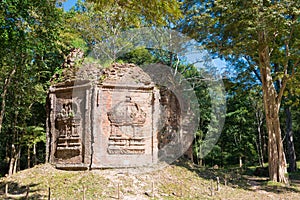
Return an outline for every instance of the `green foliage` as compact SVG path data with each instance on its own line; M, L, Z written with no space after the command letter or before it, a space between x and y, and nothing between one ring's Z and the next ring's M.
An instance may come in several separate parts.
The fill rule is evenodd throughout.
M199 3L195 1L187 0L184 5L186 19L182 23L181 28L184 32L195 38L206 46L210 51L218 53L220 56L224 56L229 60L235 62L240 59L244 59L235 68L241 68L250 67L247 71L247 76L254 71L258 69L259 61L259 50L267 46L271 49L270 53L271 65L273 68L272 72L275 72L275 65L278 68L273 75L275 79L288 78L292 72L293 68L298 67L299 65L300 23L299 18L300 14L299 12L300 8L298 2L293 0L277 1L250 1L236 0L228 2L226 1L206 1ZM263 32L265 35L265 42L260 41L257 34ZM287 68L287 73L283 70Z
M137 37L141 37L143 36L133 34L133 32L126 36L126 31L139 27L158 25L163 25L170 21L178 20L182 16L179 7L179 3L174 0L169 1L151 1L151 3L146 1L90 1L84 2L78 1L74 8L64 15L67 25L62 35L67 42L67 46L80 46L88 54L104 63L112 62L116 62L116 59L128 51L125 51L133 48L133 44Z
M0 111L4 113L0 126L2 128L0 133L1 137L1 144L5 144L0 146L0 159L3 160L6 155L10 156L14 153L9 153L12 144L16 146L17 151L24 146L35 144L38 142L45 142L45 133L43 128L45 121L45 108L44 108L48 86L48 81L52 75L56 67L60 65L62 60L61 52L64 51L60 38L60 33L62 25L62 10L55 7L55 1L51 0L39 0L23 1L13 0L0 2L0 48L1 52L5 52L0 55L0 80L1 106Z
M230 2L218 1L206 1L196 5L194 1L187 1L187 5L194 6L189 8L186 14L192 15L192 18L189 24L183 25L184 30L205 43L214 50L220 52L225 55L233 54L236 55L242 54L252 56L254 56L259 44L257 33L262 30L266 30L268 34L268 42L276 51L280 52L280 48L284 46L284 42L290 39L294 40L290 45L295 45L299 42L297 38L289 38L297 35L289 35L290 33L297 34L299 25L299 4L295 1L288 0L272 2L268 1L249 1L235 0ZM210 33L209 38L207 38L207 33ZM276 59L284 59L282 54L282 58L273 58ZM289 32L293 29L294 32Z
M116 48L107 45L101 55L107 52L114 57L104 58L105 64L115 59L119 48L130 45L127 41L123 41L120 35L123 31L133 27L143 26L147 23L156 24L163 24L167 20L177 20L181 15L179 4L175 1L162 2L158 1L150 4L143 2L135 2L131 8L126 8L122 5L111 2L101 2L106 5L99 9L99 1L97 4L78 1L76 7L69 12L65 12L61 9L55 7L56 1L52 0L44 0L20 1L15 0L0 2L0 51L6 53L0 54L0 91L1 95L0 102L2 106L0 111L4 113L3 124L1 133L1 143L0 152L0 157L2 161L7 154L12 144L16 145L17 150L27 146L45 141L44 125L45 119L45 106L46 92L49 85L49 80L54 73L62 73L61 65L63 58L71 48L81 48L87 55L96 44L104 44L107 39L114 37ZM128 57L134 62L142 63L147 60L151 61L151 55L141 48ZM140 4L148 8L147 10L141 9ZM96 55L93 61L98 61Z
M22 127L16 126L16 128L20 130L22 133L22 137L20 142L24 145L28 146L28 147L32 148L34 144L36 144L40 142L42 142L46 143L46 135L44 127L38 126L34 126Z
M225 1L220 0L212 1L199 1L188 0L183 3L184 13L186 17L182 22L180 29L203 44L209 51L227 59L238 74L237 78L247 90L257 84L257 80L262 83L261 92L263 89L264 99L264 108L266 114L279 112L274 107L280 107L282 98L288 97L291 90L297 87L289 85L297 75L300 62L299 63L300 13L300 9L299 2L291 0L277 1L245 1L241 0ZM233 126L229 126L226 131L232 133L234 138L240 138L240 141L248 141L241 146L246 146L251 150L254 148L248 145L251 144L251 137L247 136L251 130L248 129L249 125L245 126L251 117L247 114L249 106L235 108L227 117L233 120ZM269 132L269 141L276 141L275 149L280 148L272 152L273 148L269 146L272 164L272 167L279 166L285 169L285 163L278 156L284 156L282 152L278 153L282 148L282 143L281 139L273 139L275 134L277 138L281 138L280 131L280 127L276 127L271 123L267 123L267 127ZM282 172L278 171L280 181L286 181ZM270 120L279 120L278 116L273 115L266 118ZM272 178L278 175L271 174ZM289 90L285 90L287 85ZM237 146L237 150L241 149Z
M9 1L0 3L1 10L2 10L0 19L8 19L0 21L0 33L1 51L7 54L0 54L1 69L0 76L1 88L10 73L14 70L16 71L13 77L12 86L11 84L9 90L15 94L14 99L18 96L23 99L21 103L25 103L28 98L31 103L34 101L43 103L43 96L45 96L45 88L44 81L48 80L55 66L59 63L60 59L54 59L60 56L54 53L58 53L58 46L57 42L60 23L60 11L54 7L54 1Z
M155 59L151 53L146 49L143 47L139 47L135 49L120 56L117 58L119 59L118 62L123 61L129 63L133 63L139 66L144 64L148 64L155 63Z
M103 10L110 9L113 7L117 8L116 12L114 13L115 17L114 18L119 22L126 24L130 23L135 26L140 26L143 20L147 21L156 25L166 24L167 20L174 22L183 16L180 9L180 5L179 1L173 0L159 1L161 0L145 0L141 1L137 0L122 0L118 1L112 0L88 0L88 2L95 2L96 5L95 10Z
M76 28L76 23L81 21L85 22L85 18L81 15L83 14L78 13L73 10L72 11L63 13L62 16L64 26L62 26L62 30L60 33L60 41L61 45L63 45L65 49L69 50L73 48L78 48L82 50L87 54L88 50L87 41L83 38L80 30ZM82 5L81 1L78 1L79 5Z
M292 108L292 117L293 123L292 128L294 135L294 141L295 149L297 157L297 160L300 160L299 158L300 152L300 121L300 111L299 106ZM300 166L299 164L298 167Z
M259 118L263 116L263 104L261 99L260 88L258 87L253 87L248 89L243 85L239 83L235 83L229 80L225 81L227 97L227 110L225 124L220 138L216 146L212 152L205 157L204 161L208 165L230 166L238 165L240 156L242 158L243 164L250 165L258 165L260 153L258 127L261 129L262 134L266 133L265 127L261 125L263 118ZM261 145L264 146L265 142Z

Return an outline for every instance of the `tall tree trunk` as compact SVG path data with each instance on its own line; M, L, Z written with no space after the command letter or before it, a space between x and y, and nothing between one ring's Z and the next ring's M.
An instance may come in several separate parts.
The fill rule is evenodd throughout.
M285 109L286 117L286 131L287 149L288 165L289 163L288 171L291 172L295 172L297 169L296 161L296 157L294 145L293 139L292 124L292 120L291 111L289 106L288 105Z
M201 168L203 165L203 158L200 158L199 156L198 160L198 164Z
M242 156L239 156L239 166L241 169L243 165Z
M12 134L11 151L11 155L9 167L9 175L11 175L15 173L17 169L18 156L20 155L20 145L19 147L19 151L17 147L18 141L18 130L17 132L16 128L18 117L18 112L15 112L13 124L12 122L11 126L13 127Z
M8 141L6 141L5 154L5 158L7 162L8 163L9 163L10 157L10 147L9 149L10 143L9 145Z
M21 150L20 146L19 145L18 152L16 155L14 166L13 173L14 174L18 171L20 170L20 164Z
M262 129L263 119L263 114L261 110L257 107L256 114L257 127L258 135L258 139L256 143L260 166L263 167L264 167L264 160L263 147L264 149L263 145L263 141L262 143L263 139Z
M8 175L10 176L12 175L14 171L14 167L16 156L16 149L14 143L13 143L11 147L11 153L9 167Z
M269 169L270 179L273 181L282 182L287 183L288 181L286 176L287 170L287 168L283 145L281 138L281 134L279 118L277 111L272 111L273 108L269 108L271 114L269 114L266 116L268 132L268 153Z
M260 143L259 145L260 142L259 141L255 141L256 147L257 152L258 156L259 165L262 167L264 167L263 156L261 152L262 152L260 148Z
M16 173L19 168L19 163L20 165L19 161L20 161L21 150L19 147L18 153L14 144L12 144L12 148L11 157L9 165L9 169L8 174L10 176Z
M36 145L34 142L33 147L33 157L34 165L33 166L37 165L37 160L36 149Z
M259 64L260 72L262 83L264 104L266 119L266 123L268 134L268 150L269 172L270 180L272 181L288 183L288 179L286 175L287 171L287 166L281 137L281 133L279 117L279 111L281 100L281 96L277 94L273 81L271 74L271 70L269 46L265 45L267 42L267 37L266 32L263 31L259 33L259 43L262 44L259 49ZM282 91L286 88L282 87L281 89Z
M262 139L263 135L262 137L262 131L260 127L259 132L259 145L258 143L259 147L259 158L260 156L259 160L260 158L260 163L261 167L264 167L264 159L263 148Z
M16 71L16 66L14 66L13 70L11 72L6 79L5 79L3 88L1 96L2 101L1 103L0 120L0 132L1 134L2 125L5 112L6 100L6 96L8 89L9 86L12 78Z

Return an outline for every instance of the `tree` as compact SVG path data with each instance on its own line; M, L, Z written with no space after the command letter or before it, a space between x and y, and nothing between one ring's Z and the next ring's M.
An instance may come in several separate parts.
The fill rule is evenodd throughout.
M292 124L293 132L294 146L295 150L295 154L298 155L300 154L300 126L299 119L300 114L299 103L299 95L298 98L294 101L292 109L292 119L294 123Z
M33 110L38 104L42 104L46 94L45 90L48 86L46 84L55 68L59 63L61 59L60 53L59 36L61 24L61 10L55 7L55 1L51 0L41 0L23 1L14 0L10 1L0 1L0 51L6 53L0 54L0 63L1 67L0 76L1 105L0 112L0 135L5 138L10 147L6 148L6 154L11 153L10 158L10 165L9 174L14 173L19 165L21 150L21 144L22 132L17 127L25 127L44 123L43 118L36 120L32 117Z
M131 25L139 26L143 24L142 21L146 21L149 25L161 25L166 24L168 20L173 22L179 19L182 15L180 8L180 3L176 0L167 0L163 1L157 0L142 0L144 1L136 0L89 0L86 2L94 2L96 6L95 8L99 11L114 8L118 8L111 14L115 15L114 22L121 23L125 22L126 26L130 21Z
M171 21L173 22L182 16L179 3L175 0L163 1L151 1L151 3L147 1L129 1L125 0L119 1L113 1L92 0L84 2L78 1L74 8L69 11L69 18L67 19L69 28L68 35L74 34L79 35L86 43L88 47L88 54L97 59L105 65L115 61L117 57L133 47L133 43L137 38L142 36L128 31L135 28L157 26L162 26Z
M256 74L261 82L262 86L266 123L268 133L268 150L269 172L271 181L288 182L286 175L287 171L287 166L283 146L279 118L279 114L282 98L286 88L287 83L292 79L299 66L299 42L300 27L299 12L300 6L298 2L290 0L278 1L246 1L242 0L226 1L217 0L215 1L204 1L200 3L188 0L185 4L184 8L189 18L184 20L181 30L188 33L202 43L211 51L225 57L229 60L241 60L245 63L243 66ZM275 81L281 79L281 87L276 87Z
M299 97L300 92L299 87L299 74L296 74L296 77L290 82L287 84L288 95L285 96L284 101L284 109L286 117L285 125L286 135L286 144L287 148L286 149L288 162L289 164L288 171L291 172L295 172L297 169L296 156L296 152L294 135L294 131L298 131L296 130L294 125L296 124L297 127L297 119L296 121L294 116L292 115L297 113L297 110L299 103L300 98ZM293 121L296 122L296 123L293 123ZM291 112L294 111L294 113Z
M38 164L37 163L36 151L36 147L37 143L42 142L46 143L46 135L44 127L36 126L29 126L25 127L18 127L16 128L20 129L23 133L20 143L21 142L22 145L27 146L27 168L30 168L31 164L31 147L33 150L33 155L34 165Z

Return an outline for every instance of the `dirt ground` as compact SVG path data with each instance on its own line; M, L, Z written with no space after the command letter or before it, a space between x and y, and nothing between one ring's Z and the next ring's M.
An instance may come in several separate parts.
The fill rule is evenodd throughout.
M290 200L300 199L300 176L296 175L291 178L290 186L269 182L266 177L257 177L249 175L243 175L239 169L219 170L198 168L189 164L179 162L159 170L147 169L112 169L88 171L66 171L55 169L52 165L48 164L39 165L27 170L21 171L10 177L5 177L0 179L0 199L79 199L135 199L139 200L148 199L220 199L224 200L245 199L256 199L263 200L267 199Z

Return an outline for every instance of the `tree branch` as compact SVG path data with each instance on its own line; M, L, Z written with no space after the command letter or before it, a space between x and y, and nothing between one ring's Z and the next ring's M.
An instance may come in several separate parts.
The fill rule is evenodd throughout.
M261 78L257 70L256 68L255 70L255 65L251 64L250 60L246 57L245 58L247 62L250 67L250 71L253 71L255 75L260 82L261 84L262 82Z
M289 77L288 79L285 75L282 80L280 89L276 99L278 104L279 103L280 103L284 92L288 81L289 79Z

